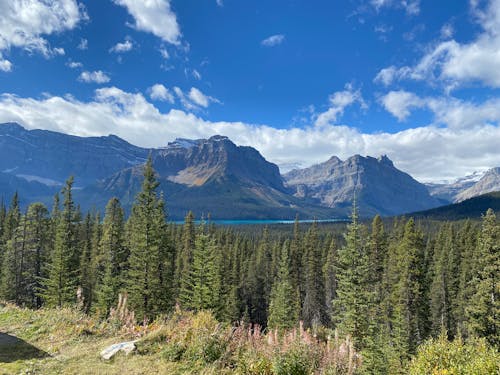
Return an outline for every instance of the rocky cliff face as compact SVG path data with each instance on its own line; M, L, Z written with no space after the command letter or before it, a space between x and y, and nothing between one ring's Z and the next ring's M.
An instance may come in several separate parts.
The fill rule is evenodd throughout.
M226 137L215 136L205 140L177 140L166 147L152 152L153 166L158 175L161 190L166 198L169 215L174 218L183 218L189 209L193 211L197 217L210 214L215 218L233 219L240 218L293 218L297 212L303 218L326 218L337 216L334 210L309 204L289 194L285 187L277 166L265 160L258 151L250 147L237 146ZM98 202L102 205L112 196L118 196L125 206L131 206L135 194L139 191L142 178L142 166L136 166L121 171L98 184L83 190L80 194L84 201Z
M394 167L393 162L386 156L382 156L377 159L372 157L363 157L358 154L344 161L334 156L326 162L304 169L292 171L284 175L287 184L292 190L296 196L313 200L323 205L334 208L346 208L351 207L355 194L361 214L370 215L378 213L384 215L392 215L421 210L439 206L439 201L431 196L425 187L410 176Z
M500 191L500 167L496 167L489 170L485 173L481 179L471 186L463 191L456 195L455 200L456 202L460 202L465 200L471 198L487 193Z
M0 172L7 173L29 181L36 181L48 186L61 186L70 175L75 175L75 185L82 187L101 179L108 177L113 173L130 166L144 163L150 150L134 146L115 136L83 138L44 130L27 130L15 123L8 123L0 125Z

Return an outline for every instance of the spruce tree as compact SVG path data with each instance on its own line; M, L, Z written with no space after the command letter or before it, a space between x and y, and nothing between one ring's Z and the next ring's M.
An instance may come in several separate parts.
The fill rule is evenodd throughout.
M5 255L3 266L2 280L0 287L4 299L10 300L20 305L36 308L41 307L41 299L37 294L40 288L40 281L43 275L43 266L46 261L48 240L48 212L44 205L40 203L35 203L29 206L26 214L22 217L18 226L14 232L12 239L8 241L7 251Z
M41 295L48 306L56 306L60 307L71 302L75 301L77 288L78 272L78 264L74 263L78 253L76 237L76 225L77 215L72 196L72 187L74 179L70 177L62 191L64 199L62 212L56 216L55 234L54 247L51 253L51 260L49 265L47 278L43 280Z
M467 310L469 321L469 328L472 334L481 337L485 337L488 342L494 347L500 346L500 284L499 280L500 270L500 227L497 223L495 213L490 208L483 217L481 232L478 241L475 260L476 264L472 282L473 294Z
M351 218L352 222L348 226L346 236L345 234L346 245L338 250L338 257L336 274L337 282L336 298L333 302L334 312L333 320L337 329L344 335L351 335L354 339L355 343L358 348L362 348L366 346L366 339L369 333L369 328L370 314L372 310L373 294L371 290L370 280L369 257L364 230L358 219L358 214L355 202Z
M219 271L217 261L217 249L213 235L206 233L204 225L202 224L196 238L193 256L193 261L190 272L189 283L190 287L188 291L183 291L187 298L186 307L197 311L209 309L215 310L218 306L220 285L219 281Z
M196 238L194 222L194 214L190 210L185 218L183 227L182 228L182 237L179 249L176 255L175 284L176 284L177 298L181 305L187 305L191 286L189 282L190 277Z
M111 307L115 305L120 291L125 285L125 274L127 267L128 253L124 241L124 213L119 201L117 198L111 198L106 207L101 238L99 244L100 253L102 257L102 269L96 267L98 274L97 293L97 308L102 316L107 316Z
M299 303L297 290L293 288L290 278L288 267L288 245L285 241L281 253L277 277L274 283L271 291L267 326L271 329L277 329L282 330L291 328L297 325L299 317Z
M304 280L304 299L302 307L302 318L306 327L312 327L321 325L327 323L326 310L324 302L324 283L322 269L321 256L322 252L318 238L318 233L317 222L313 222L305 237L304 248L304 267L305 271Z
M171 271L168 261L169 250L166 241L166 226L164 204L162 197L158 197L157 190L159 183L156 179L150 156L144 168L144 179L141 191L137 194L128 223L130 253L127 289L131 306L139 318L151 318L162 312L167 310L170 304L170 293Z

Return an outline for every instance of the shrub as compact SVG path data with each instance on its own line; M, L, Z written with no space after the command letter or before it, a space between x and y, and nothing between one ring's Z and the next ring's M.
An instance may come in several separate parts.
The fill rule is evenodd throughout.
M496 349L488 347L484 339L471 339L465 342L460 337L451 342L447 338L446 333L442 333L439 338L430 340L420 346L416 355L411 361L409 365L409 375L423 374L442 375L479 375L500 374L500 355Z

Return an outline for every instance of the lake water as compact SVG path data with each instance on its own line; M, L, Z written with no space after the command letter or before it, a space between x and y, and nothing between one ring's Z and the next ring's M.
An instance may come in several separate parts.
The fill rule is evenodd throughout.
M243 219L239 220L211 220L211 223L218 225L230 225L228 226L237 225L261 225L284 224L293 224L296 220L274 219ZM311 223L315 222L320 223L330 223L349 222L349 219L341 218L331 218L333 219L311 220L299 220L299 223ZM184 221L173 221L173 223L180 224L184 223ZM194 221L198 224L202 221L199 220Z

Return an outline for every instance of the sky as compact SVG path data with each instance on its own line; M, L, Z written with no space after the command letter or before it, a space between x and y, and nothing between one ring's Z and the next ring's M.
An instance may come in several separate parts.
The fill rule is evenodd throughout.
M134 144L146 147L163 147L176 138L205 138L217 134L226 135L237 144L255 147L270 161L278 164L283 172L325 161L334 155L344 159L355 154L375 156L387 154L397 166L422 182L450 180L500 165L500 0L262 0L0 0L0 122L17 122L29 129L45 129L83 136L117 135Z

